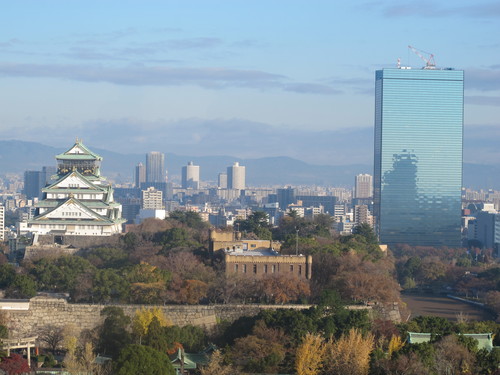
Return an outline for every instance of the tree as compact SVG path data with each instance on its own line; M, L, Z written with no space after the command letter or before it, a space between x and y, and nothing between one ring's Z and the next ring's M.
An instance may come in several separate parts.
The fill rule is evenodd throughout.
M175 371L167 355L147 346L131 344L126 346L121 352L115 364L114 371L117 375L174 375Z
M293 276L287 275L274 274L262 278L259 283L262 296L267 302L283 304L292 301L296 301L302 298L307 298L310 294L309 281Z
M10 298L30 298L36 295L36 284L34 280L30 276L22 274L18 274L14 276L13 280L7 289L5 295Z
M104 308L101 312L101 315L106 317L100 329L98 348L99 352L109 355L114 359L118 356L120 349L131 342L131 337L128 331L128 327L130 323L130 318L124 314L123 309L117 307L112 306Z
M13 353L8 357L2 358L0 362L0 370L2 370L8 375L25 374L30 372L28 361L18 354Z
M364 237L367 243L373 244L377 244L378 246L378 239L372 227L367 223L361 223L353 228L352 232L354 235L358 235Z
M368 334L363 337L362 333L358 330L353 328L348 333L343 335L337 340L330 340L327 344L325 367L328 374L334 374L367 375L369 370L370 354L373 350L374 338L372 334Z
M168 341L163 328L160 322L155 315L152 320L148 327L147 332L144 338L144 344L153 348L161 352L165 352L168 348Z
M141 342L142 337L148 333L148 329L150 325L153 320L153 317L157 319L160 326L164 327L172 325L172 322L166 317L161 309L157 307L151 308L147 308L143 307L140 309L136 310L132 323L132 329L135 335L139 337L139 342Z
M1 264L0 267L0 289L3 289L7 287L12 283L14 279L16 274L15 269L12 265L8 264Z
M62 342L64 338L63 333L63 329L59 327L53 326L45 326L42 330L39 335L39 340L45 343L48 347L50 351L54 354Z
M307 333L303 339L302 343L298 347L296 351L295 368L298 375L314 375L318 374L322 367L326 348L324 340L322 336L318 334Z
M212 354L209 362L207 366L201 369L201 375L237 375L238 373L234 367L230 365L224 365L224 359L222 354L219 350L215 350Z
M474 368L474 364L475 360L474 356L467 348L460 344L456 336L454 335L449 335L442 338L436 345L436 359L434 368L437 374L464 374L475 373Z
M130 290L130 284L119 272L113 269L99 269L95 274L93 279L92 296L92 302L106 302L117 301L126 302L128 298Z

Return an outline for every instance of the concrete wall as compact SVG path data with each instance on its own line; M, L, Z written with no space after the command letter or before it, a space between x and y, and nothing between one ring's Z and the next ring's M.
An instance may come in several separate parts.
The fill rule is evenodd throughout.
M44 297L36 297L29 300L29 310L3 310L9 330L10 338L16 338L33 336L39 334L44 327L49 326L64 327L68 325L74 325L79 330L92 329L101 324L103 320L100 314L101 310L110 305L70 304L64 299ZM175 325L183 326L188 324L210 328L214 327L219 321L233 321L243 316L256 316L261 310L270 309L309 309L310 305L242 305L176 305L158 306ZM124 312L131 317L142 307L153 307L141 305L112 305L123 308ZM400 316L396 305L391 304L390 313L382 312L383 316L377 315L382 318L386 317L398 321ZM353 306L353 308L373 310L371 307Z

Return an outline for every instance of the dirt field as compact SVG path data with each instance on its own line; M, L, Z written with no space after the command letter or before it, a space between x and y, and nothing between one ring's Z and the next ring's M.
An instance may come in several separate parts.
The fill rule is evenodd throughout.
M411 311L411 318L418 316L429 316L431 315L446 318L455 321L460 314L471 321L489 320L493 320L494 318L490 313L478 307L462 302L451 299L443 296L429 295L402 294L402 299Z

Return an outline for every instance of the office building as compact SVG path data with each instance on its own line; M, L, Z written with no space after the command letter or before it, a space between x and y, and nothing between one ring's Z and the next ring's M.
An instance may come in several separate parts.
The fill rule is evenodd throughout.
M240 166L238 162L234 162L233 166L227 167L227 189L237 189L241 190L245 189L245 166Z
M135 168L135 172L134 176L135 182L135 186L136 188L140 188L142 183L146 182L146 167L141 163L139 163Z
M28 227L31 231L40 235L53 235L59 239L66 235L87 236L107 236L121 232L121 226L124 221L121 215L121 205L114 201L112 185L106 183L100 173L100 163L103 158L88 149L81 141L77 140L75 144L67 151L55 157L58 163L57 174L57 179L50 185L42 189L45 198L37 203L38 215L28 222Z
M37 198L41 197L41 190L45 185L45 177L41 171L24 171L24 186L23 193L26 197L26 199L30 199Z
M494 255L500 257L500 213L484 210L476 213L476 219L469 222L468 240L475 240L479 242L480 246L486 249L493 249Z
M165 155L163 153L155 151L146 154L146 182L151 183L166 183Z
M291 204L292 204L296 203L295 194L296 196L296 191L295 189L291 187L286 187L288 188L278 188L276 191L276 199L280 209L284 210Z
M182 167L182 188L185 189L191 188L192 189L199 189L200 179L200 167L196 165L191 161L190 161L187 166Z
M355 177L355 191L354 198L371 198L373 195L373 179L371 175L367 174L360 174Z
M399 68L376 71L375 100L374 188L374 212L380 241L385 244L405 243L411 245L460 247L463 123L463 71L444 69L419 69Z

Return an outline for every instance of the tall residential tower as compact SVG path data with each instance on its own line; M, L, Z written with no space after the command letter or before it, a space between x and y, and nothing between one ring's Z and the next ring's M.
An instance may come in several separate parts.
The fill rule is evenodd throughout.
M246 185L245 178L245 166L240 166L238 162L234 162L233 166L227 167L227 189L238 189L242 190L245 189L245 183Z
M182 188L186 189L189 188L195 189L199 189L200 181L200 167L196 165L191 161L187 165L182 167Z
M460 247L463 125L463 71L447 69L419 69L399 68L376 71L375 100L374 210L380 242L388 244L403 243L412 245Z
M154 151L146 154L146 182L151 183L165 183L166 181L165 159L165 155L160 152Z

